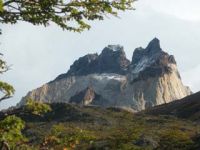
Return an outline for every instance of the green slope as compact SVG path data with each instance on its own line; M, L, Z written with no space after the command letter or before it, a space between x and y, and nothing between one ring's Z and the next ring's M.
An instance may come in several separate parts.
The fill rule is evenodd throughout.
M4 119L6 114L9 115L15 115L23 119L26 123L25 129L22 132L26 138L26 142L17 143L16 142L12 149L44 149L61 150L66 149L89 150L200 150L200 125L197 123L186 119L176 118L176 117L164 114L159 115L140 113L135 114L114 108L103 109L98 107L82 107L66 104L51 104L52 111L42 115L35 115L27 111L23 108L15 109L5 113L0 113L0 120Z
M175 101L167 104L160 105L145 111L145 113L153 115L172 115L181 118L189 119L195 121L200 121L200 92L193 94L180 100Z

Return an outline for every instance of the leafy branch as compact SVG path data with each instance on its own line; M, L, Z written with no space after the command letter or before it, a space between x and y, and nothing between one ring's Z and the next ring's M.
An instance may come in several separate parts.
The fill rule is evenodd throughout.
M106 15L111 15L116 16L118 15L117 11L119 10L121 11L130 10L134 9L132 5L135 0L0 0L0 23L9 23L14 24L20 21L24 21L29 22L35 25L41 25L48 26L52 21L63 29L77 32L81 32L85 29L90 29L90 25L86 21L99 20L103 20Z

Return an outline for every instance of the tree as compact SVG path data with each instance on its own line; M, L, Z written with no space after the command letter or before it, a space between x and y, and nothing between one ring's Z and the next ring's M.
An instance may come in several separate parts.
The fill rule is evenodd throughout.
M117 16L118 10L124 11L133 9L132 4L135 0L0 0L0 23L5 23L5 24L9 23L14 24L20 21L25 21L31 23L35 25L42 25L47 26L51 22L55 23L63 29L79 32L83 31L85 29L89 29L90 25L85 21L96 20L103 20L106 15L112 15Z
M10 142L8 143L12 146L18 145L16 144L22 141L26 141L26 138L22 135L21 131L23 130L25 126L25 122L18 117L17 117L13 115L10 116L8 116L4 119L0 121L0 140L2 144L1 143L0 149L3 145L4 146L8 148L9 148L9 146L7 142Z
M0 81L0 91L2 94L0 98L0 103L3 99L4 100L11 97L14 93L15 90L14 89L11 85L5 82ZM9 70L9 68L4 60L3 61L1 57L0 58L0 75ZM2 54L0 54L0 56L2 56Z
M50 105L44 103L34 100L31 99L27 99L27 101L25 105L25 110L35 115L39 115L39 116L51 111L51 109Z

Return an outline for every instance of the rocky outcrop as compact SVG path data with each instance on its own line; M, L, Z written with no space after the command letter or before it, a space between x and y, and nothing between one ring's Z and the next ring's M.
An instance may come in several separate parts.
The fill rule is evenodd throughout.
M107 101L109 100L103 99L104 98L100 96L102 95L99 95L95 92L93 88L89 87L84 90L76 94L70 98L69 103L77 104L82 105L94 105L107 106L108 103L106 103L106 101L109 102Z
M160 41L156 38L150 42L146 48L137 48L133 53L132 61L130 62L126 57L123 47L116 45L110 45L103 49L102 54L90 54L80 58L73 63L68 72L59 76L54 80L46 84L41 87L30 92L23 98L20 104L24 104L27 98L27 97L46 102L61 102L74 103L82 105L96 105L104 107L120 107L129 109L133 109L137 111L157 105L170 102L174 100L179 99L191 94L189 88L184 86L181 80L174 57L163 51L160 46Z
M80 58L73 63L73 65L71 65L69 71L65 74L63 74L57 77L55 80L59 80L70 76L80 76L97 73L99 74L104 73L112 73L123 74L123 75L127 73L128 67L130 65L130 61L127 59L123 47L119 45L107 45L109 46L105 47L100 55L96 54L89 54Z
M130 66L131 69L130 70L133 82L141 80L144 80L152 77L160 77L166 74L169 74L176 70L177 74L177 75L180 79L180 76L177 69L172 67L172 66L176 66L176 62L173 55L170 55L165 52L161 49L159 40L155 38L155 39L152 40L147 47L147 48L144 49L140 47L140 48L135 49L134 54L133 52L132 62Z

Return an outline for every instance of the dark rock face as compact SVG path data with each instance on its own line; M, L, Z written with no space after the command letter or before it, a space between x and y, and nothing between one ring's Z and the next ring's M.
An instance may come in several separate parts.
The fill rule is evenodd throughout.
M92 103L92 101L96 98L97 100L98 96L94 91L93 89L89 87L90 88L88 88L84 90L79 93L78 93L72 97L70 98L69 102L72 103L84 105L88 105L88 104Z
M165 74L166 73L171 73L172 69L171 70L170 64L175 64L176 66L176 62L174 56L169 54L165 52L161 49L159 40L156 38L154 39L153 39L145 49L140 47L135 49L134 53L133 54L132 61L130 67L130 69L133 74L136 73L138 74L136 79L135 77L134 80L135 81L144 80L150 77L161 76Z
M69 75L84 75L92 73L95 71L96 67L95 67L97 63L98 55L99 54L89 54L85 56L80 58L74 62L74 63L71 67L70 65L70 70L66 73Z
M67 76L80 75L85 75L93 73L96 71L97 60L98 58L98 54L90 54L86 55L82 57L81 57L73 63L74 64L70 66L70 70L67 73L63 74L62 74L56 78L56 80L63 79L61 78L66 78Z
M165 52L161 49L159 40L156 38L152 40L145 49L141 47L135 49L134 53L133 51L132 63L130 63L134 65L140 63L138 62L145 58L150 58L149 62L152 61L150 62L154 61L156 63L152 65L165 65L169 63L173 63L176 64L176 62L173 55L170 55Z
M155 38L148 44L148 45L146 49L148 52L149 53L156 53L162 51L161 46L160 48L160 43L159 39Z
M114 73L123 75L127 73L128 67L130 64L130 62L126 57L123 47L122 47L118 45L109 45L108 47L104 48L101 54L100 55L96 54L89 54L80 58L73 63L74 64L70 66L70 70L65 74L63 74L57 77L56 80L58 80L64 78L68 76L78 76L91 74L96 73Z
M99 71L98 73L112 73L125 74L127 72L130 62L126 57L123 47L116 45L118 46L109 45L108 47L104 48L102 52L99 57L98 61L98 65Z
M148 45L145 49L141 47L135 49L133 53L132 62L129 61L126 57L126 55L122 46L118 45L109 45L103 49L100 55L96 54L89 54L82 57L81 57L77 60L70 66L70 70L68 72L57 77L55 80L57 80L65 78L69 76L80 76L97 73L97 74L106 73L114 73L122 75L125 75L129 73L134 74L132 75L137 74L137 78L134 77L133 82L141 80L144 80L150 77L161 76L165 74L166 73L171 73L171 69L168 64L177 64L173 55L170 55L162 50L160 46L160 41L156 38L154 38ZM179 73L177 73L179 77L180 77Z
M146 53L145 54L145 49L144 49L141 47L137 48L136 48L133 53L131 65L132 63L133 65L138 63Z
M139 63L140 60L144 58L144 56L149 57L155 56L156 57L160 57L157 55L161 55L159 54L164 53L161 48L160 45L160 41L156 38L154 38L148 45L145 49L141 47L135 49L134 53L133 51L132 64L136 64Z

